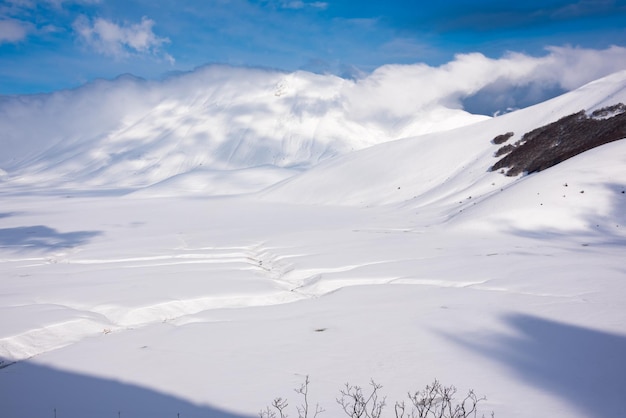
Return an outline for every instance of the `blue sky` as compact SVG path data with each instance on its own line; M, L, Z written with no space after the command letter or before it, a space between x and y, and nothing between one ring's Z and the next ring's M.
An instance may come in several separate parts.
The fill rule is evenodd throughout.
M626 0L533 1L518 2L453 0L427 2L404 0L367 1L335 0L190 0L168 1L140 0L0 0L0 94L27 94L75 87L97 78L110 78L127 73L150 79L212 63L269 67L291 71L298 69L349 76L369 73L381 65L392 63L406 64L421 63L436 66L449 62L459 53L479 52L491 58L498 58L510 51L536 56L545 55L547 46L568 46L592 49L605 49L613 45L626 47Z

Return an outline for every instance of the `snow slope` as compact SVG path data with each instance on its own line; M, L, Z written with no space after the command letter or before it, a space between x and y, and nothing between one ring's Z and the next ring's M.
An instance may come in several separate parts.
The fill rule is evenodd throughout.
M378 121L362 111L360 90L364 89L355 81L303 72L291 73L214 65L160 82L148 82L127 76L113 81L99 81L72 91L62 91L48 95L7 98L0 104L0 125L8 151L0 155L0 168L5 180L20 187L29 186L36 189L136 189L160 183L155 193L163 194L185 182L194 184L187 190L225 194L236 194L248 191L248 184L238 188L239 169L271 166L273 172L267 182L261 182L255 191L272 183L277 175L284 179L294 173L290 168L307 168L327 158L404 136L456 127L487 118L439 105L422 104L390 114L384 111L384 103L390 100L378 94L378 104L368 107L369 112L385 113ZM210 174L216 170L221 177L234 177L216 190ZM209 172L206 181L197 173ZM172 183L167 188L162 182Z
M497 160L493 155L500 145L492 145L491 141L496 135L514 131L510 144L521 138L528 131L584 109L588 112L620 102L626 102L626 72L622 72L586 85L572 92L540 104L492 119L451 131L419 136L372 147L328 161L301 175L287 180L266 193L267 198L273 200L291 200L295 197L302 202L319 204L362 205L375 205L405 202L409 205L454 205L461 199L486 195L499 190L513 181L488 170Z
M1 185L2 207L0 214L0 362L0 416L110 417L197 416L252 417L276 396L287 396L293 408L299 400L292 391L310 374L312 399L328 410L323 416L342 415L334 400L345 381L365 386L371 377L381 384L391 403L437 379L488 396L481 411L503 417L613 417L626 415L626 330L624 250L626 246L626 142L621 140L589 151L540 173L512 178L488 171L497 147L490 142L496 135L514 130L515 137L569 113L626 101L626 73L619 73L537 106L460 128L384 143L329 159L307 170L287 168L273 161L249 169L207 165L176 174L168 169L157 187L119 196L119 190L138 186L108 165L106 169L77 168L88 183L56 177L61 169L101 151L102 141L85 138L85 149L60 164L53 156L67 155L63 144L40 152L36 159L25 145L20 162L5 167L9 179ZM223 189L239 187L247 192L278 182L266 192L217 197ZM59 189L38 191L34 178ZM119 189L115 194L104 193L100 186ZM64 128L50 126L52 134Z

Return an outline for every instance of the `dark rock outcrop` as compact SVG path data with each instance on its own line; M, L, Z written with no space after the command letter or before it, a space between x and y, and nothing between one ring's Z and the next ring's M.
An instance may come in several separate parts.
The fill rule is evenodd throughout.
M490 170L503 170L507 176L515 176L525 172L530 173L542 171L574 156L591 149L607 143L626 138L626 106L620 103L615 105L594 111L591 115L587 115L584 110L562 118L557 121L524 134L522 138L513 145L508 144L503 146L496 152L495 157L505 155ZM503 143L510 138L509 133L494 138L493 143Z
M507 133L496 136L492 141L493 143L498 145L506 142L515 134L512 132L507 132Z

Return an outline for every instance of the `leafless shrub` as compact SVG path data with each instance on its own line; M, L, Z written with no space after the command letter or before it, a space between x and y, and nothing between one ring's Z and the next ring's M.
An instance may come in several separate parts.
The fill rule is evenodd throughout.
M395 411L396 413L396 418L465 418L476 417L478 403L486 399L485 397L479 398L471 389L467 394L459 403L455 403L455 397L457 390L454 386L443 386L439 381L435 380L432 384L426 386L422 391L411 392L407 395L410 403L410 410L407 412L405 402L396 403Z
M408 401L401 401L394 404L395 418L476 418L478 413L478 404L487 399L484 397L478 397L472 389L458 402L454 399L458 391L455 386L443 386L437 379L432 384L427 385L422 391L408 392ZM349 418L382 418L386 404L386 397L380 394L382 386L371 379L368 389L346 383L336 401ZM303 403L296 407L299 418L315 418L325 410L316 404L314 410L309 409L308 389L310 382L307 375L305 381L300 388L294 390L303 397ZM288 405L287 400L279 397L274 399L271 405L259 412L260 418L287 418L286 409ZM494 418L493 411L490 418Z
M287 401L284 399L279 397L274 399L271 406L266 406L266 408L260 411L259 414L260 418L287 418L288 415L285 412L285 410L288 405ZM278 411L278 416L276 415Z
M307 375L303 384L294 391L303 397L302 404L296 407L298 414L298 418L315 418L325 410L318 405L317 403L312 411L310 408L308 394L310 381L308 375ZM289 418L286 410L288 406L288 402L286 398L278 397L272 401L272 404L259 412L259 418Z
M295 389L296 393L302 395L303 399L303 403L299 406L296 407L298 414L299 418L310 418L309 412L310 413L309 407L308 392L310 382L308 374L305 378L305 382L304 382L299 389ZM311 418L315 418L321 413L325 410L322 408L316 403L314 410L313 410Z
M372 380L370 381L371 391L369 394L365 394L360 386L352 386L346 382L344 389L340 390L341 395L336 401L342 408L345 413L351 418L380 418L383 410L386 404L386 397L379 398L379 390L383 387Z

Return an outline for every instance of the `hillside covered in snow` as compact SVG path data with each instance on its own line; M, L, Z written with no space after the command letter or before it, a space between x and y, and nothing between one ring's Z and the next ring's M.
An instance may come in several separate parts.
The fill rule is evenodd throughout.
M310 375L310 396L327 411L320 417L343 414L335 400L345 381L366 387L371 377L381 384L390 404L435 380L486 395L481 412L499 417L612 417L626 415L626 311L622 305L626 292L626 142L618 136L539 170L506 171L514 166L497 151L506 143L522 148L532 132L556 132L564 117L613 124L612 133L625 129L619 103L626 103L626 72L619 72L537 105L495 117L468 114L449 100L428 100L428 94L381 87L382 79L354 81L331 76L213 66L155 83L124 77L47 95L6 97L0 102L0 199L0 416L114 417L253 417L277 395L298 401L292 390ZM574 129L562 138L581 139ZM558 146L547 140L544 151Z
M0 128L3 133L3 142L10 151L2 154L0 161L3 177L22 187L82 189L140 189L163 182L178 189L215 194L237 194L250 189L237 187L238 183L250 182L253 191L334 156L398 138L460 126L487 118L429 102L427 97L403 107L390 105L396 98L391 94L373 88L366 82L358 83L333 76L323 76L302 72L288 74L269 70L209 66L192 73L170 78L163 82L149 82L128 76L111 81L98 81L75 90L57 92L50 95L10 97L0 103ZM371 93L376 99L366 105L362 97ZM254 168L254 174L239 171ZM215 189L213 183L222 183L223 187Z

